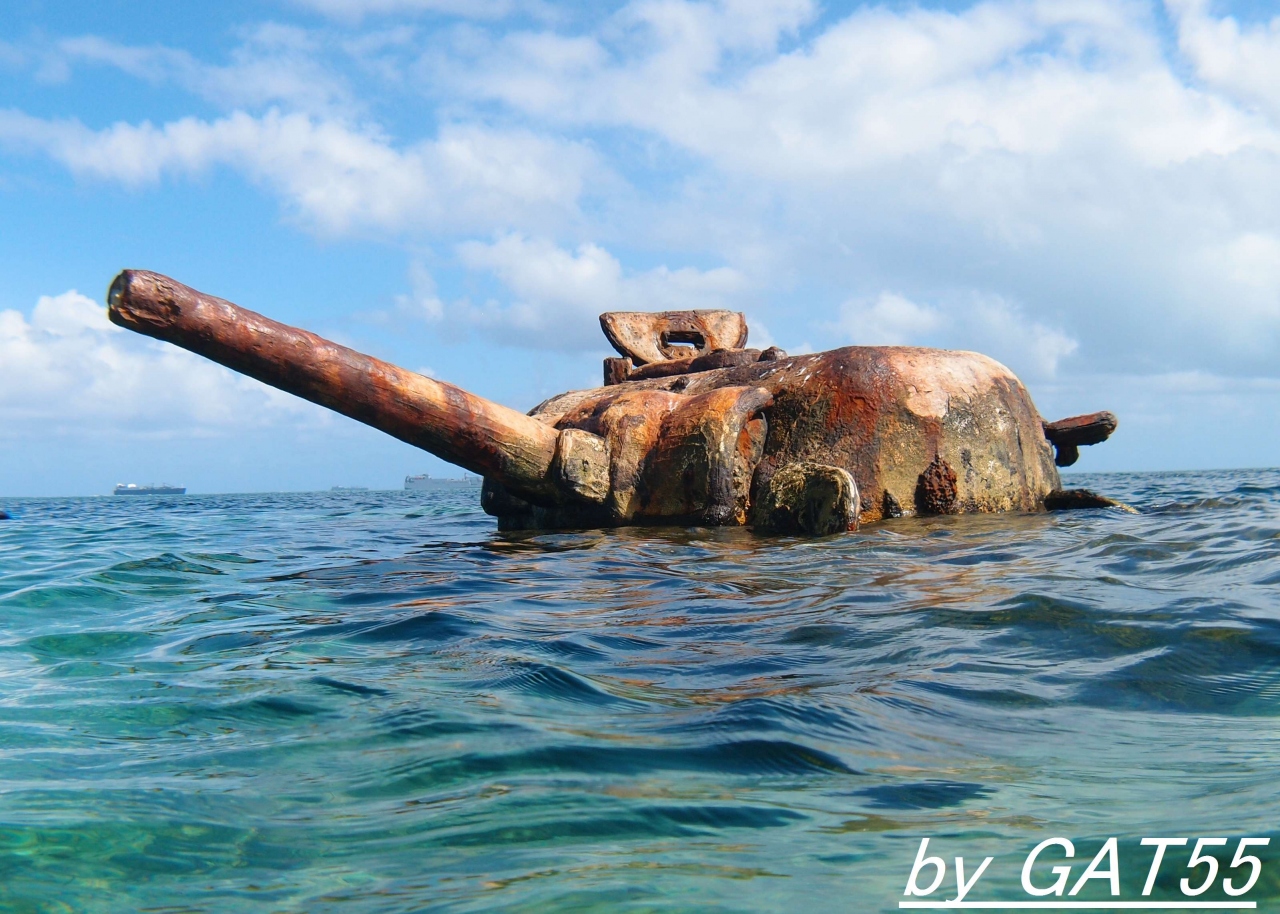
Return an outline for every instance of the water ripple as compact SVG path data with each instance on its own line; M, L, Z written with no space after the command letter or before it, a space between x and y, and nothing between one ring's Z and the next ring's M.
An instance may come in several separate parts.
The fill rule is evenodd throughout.
M1016 856L1046 836L1069 835L1092 848L1108 835L1269 834L1280 811L1274 788L1280 687L1280 470L1074 478L1141 511L901 520L818 541L756 537L746 530L636 529L499 536L470 499L446 494L349 493L15 500L0 535L0 908L7 910L540 910L894 910L921 836L945 842L947 854ZM985 897L1021 898L1017 869L1000 858L984 881ZM1267 874L1250 900L1280 899L1280 880Z

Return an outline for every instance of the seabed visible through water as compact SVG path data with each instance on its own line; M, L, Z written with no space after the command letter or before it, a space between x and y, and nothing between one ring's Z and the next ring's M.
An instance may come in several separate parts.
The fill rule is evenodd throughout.
M1019 867L1032 846L1055 835L1070 838L1086 863L1109 837L1118 836L1124 897L1140 899L1153 836L1231 837L1219 854L1224 872L1239 836L1273 837L1280 813L1280 470L1079 476L1071 478L1141 510L893 521L825 540L765 539L739 529L648 529L500 536L469 493L384 492L10 500L0 533L0 911L896 911L922 838L945 859L994 857L969 900L1025 900ZM1247 898L1266 911L1280 900L1280 840ZM1173 849L1149 900L1178 900L1190 846ZM1099 879L1077 899L1111 898ZM956 896L951 871L936 900ZM1215 888L1196 900L1232 900Z

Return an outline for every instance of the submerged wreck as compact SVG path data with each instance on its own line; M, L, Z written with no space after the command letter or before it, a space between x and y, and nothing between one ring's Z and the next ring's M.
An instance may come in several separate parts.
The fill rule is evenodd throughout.
M1080 446L1102 442L1116 429L1116 418L1107 411L1046 424L1020 381L1001 364L976 353L908 347L848 347L804 356L748 348L745 317L731 311L619 312L601 315L603 331L620 356L604 360L604 386L554 396L525 414L198 292L158 273L127 270L115 277L108 294L108 318L117 325L173 343L258 380L344 414L483 476L482 505L503 530L601 527L637 524L752 525L762 531L823 535L889 517L1099 507L1118 503L1082 490L1062 491L1057 467L1074 464Z

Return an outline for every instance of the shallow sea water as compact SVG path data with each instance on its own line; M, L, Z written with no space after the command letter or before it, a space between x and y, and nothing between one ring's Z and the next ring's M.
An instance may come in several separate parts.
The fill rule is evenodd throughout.
M950 859L995 857L968 900L1022 900L1020 862L1037 842L1060 835L1077 842L1077 875L1107 837L1119 837L1124 897L1138 898L1150 858L1144 836L1230 836L1218 853L1225 870L1239 836L1274 836L1280 804L1280 470L1071 477L1141 510L897 521L818 541L761 538L739 529L650 529L500 536L469 494L392 492L10 500L0 528L0 911L896 911L922 837L949 862L939 899L956 895ZM1263 849L1263 876L1247 897L1265 910L1280 901L1280 847ZM1189 848L1172 848L1151 898L1177 900ZM1078 897L1110 898L1101 879Z

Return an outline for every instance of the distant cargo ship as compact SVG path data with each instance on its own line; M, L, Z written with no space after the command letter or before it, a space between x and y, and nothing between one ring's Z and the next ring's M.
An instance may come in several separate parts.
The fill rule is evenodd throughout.
M185 494L186 488L182 486L174 486L166 484L156 485L150 484L146 485L128 484L120 483L114 489L114 495L180 495Z
M433 478L426 474L406 475L403 488L407 491L436 491L444 488L473 487L479 484L480 476L468 475L461 479Z
M368 487L360 486L332 486L330 492L341 493L366 492L369 491Z

